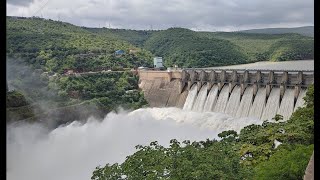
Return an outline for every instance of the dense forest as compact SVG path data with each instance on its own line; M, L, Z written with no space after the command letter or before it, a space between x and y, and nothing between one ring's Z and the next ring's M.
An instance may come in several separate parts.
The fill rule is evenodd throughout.
M181 28L171 28L159 31L139 30L110 29L106 28L93 28L79 27L68 23L33 17L34 18L7 17L7 55L15 59L22 59L32 66L36 69L41 69L46 72L63 73L65 69L76 69L80 71L87 71L94 70L98 67L117 68L130 68L142 66L152 66L152 57L156 56L160 56L164 58L165 65L169 67L175 64L181 67L204 67L237 64L268 60L277 61L307 59L312 59L314 56L314 42L313 37L309 37L298 34L263 34L232 32L197 32ZM124 50L125 53L119 56L114 54L116 50Z
M205 179L250 179L255 180L276 179L283 180L302 179L311 154L312 155L314 143L314 87L310 85L305 98L305 107L301 108L294 112L290 119L285 122L277 122L273 123L265 121L262 125L249 125L242 129L239 134L235 131L231 130L222 132L218 135L221 140L209 139L204 141L192 142L186 140L182 142L172 139L169 147L164 147L156 142L152 142L147 146L137 145L135 153L127 157L125 161L121 164L107 164L102 167L97 167L94 171L91 178L93 180L144 179L196 179L200 180ZM282 119L281 115L277 115L274 119L278 121ZM275 141L282 142L276 146Z
M92 33L83 28L72 25L68 23L37 18L20 19L7 17L7 55L13 59L22 59L36 69L41 69L47 72L54 72L63 73L63 69L84 69L88 71L96 68L97 67L118 67L129 68L141 66L151 66L152 58L152 54L148 51L138 48L127 42L114 37L106 36L95 33ZM114 55L114 52L119 49L123 50L128 53L118 57ZM130 49L134 49L138 51L133 54L129 54Z

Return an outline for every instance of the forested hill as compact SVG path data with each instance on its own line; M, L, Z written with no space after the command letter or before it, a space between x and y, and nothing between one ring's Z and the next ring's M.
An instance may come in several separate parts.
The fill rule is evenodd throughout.
M149 50L153 53L158 56L164 56L166 61L167 65L171 65L176 64L179 66L194 67L201 67L212 66L225 65L246 63L247 58L244 54L239 47L227 40L212 38L200 37L197 32L192 31L187 29L177 28L171 28L167 30L154 33L144 44L144 47Z
M88 28L89 31L115 37L151 51L155 55L164 57L167 67L175 64L188 67L202 67L222 65L227 65L268 60L275 61L310 59L314 59L314 41L313 37L304 36L299 34L292 33L284 34L267 34L253 33L231 32L197 32L181 28L170 28L166 30L156 31L149 31L145 30L141 31L133 30L99 28Z
M249 33L253 33L270 34L280 34L291 33L295 33L300 34L306 36L314 37L314 26L302 26L304 27L288 28L273 28L257 29L253 29L240 31L238 32Z
M263 34L228 32L199 32L200 36L211 38L215 38L227 40L236 45L240 47L242 52L247 56L248 60L252 62L259 61L265 61L269 60L274 61L297 60L308 59L314 59L314 39L311 37L304 36L297 34Z
M62 22L37 18L27 18L7 17L7 56L12 57L11 59L22 59L37 69L41 69L47 72L57 72L62 73L64 69L81 69L90 70L99 67L123 67L152 66L152 54L148 51L138 48L130 43L113 36L109 36L102 34L93 33L81 27L75 26L71 24ZM124 50L125 54L119 57L115 56L114 53L117 50ZM137 53L129 54L130 49L135 49Z
M140 66L152 66L152 56L160 56L164 57L165 65L170 66L176 64L181 67L203 67L246 63L267 60L278 61L308 59L313 59L314 55L314 42L313 37L309 37L296 34L262 34L234 32L197 32L181 28L170 28L166 30L155 31L143 30L133 30L98 28L88 28L75 26L71 24L58 21L49 20L38 18L7 17L7 55L13 59L21 58L25 60L35 68L42 69L47 72L63 72L64 69L78 69L87 70L94 69L98 67L126 67L130 68ZM120 56L115 56L114 52L119 49L124 50L125 54Z

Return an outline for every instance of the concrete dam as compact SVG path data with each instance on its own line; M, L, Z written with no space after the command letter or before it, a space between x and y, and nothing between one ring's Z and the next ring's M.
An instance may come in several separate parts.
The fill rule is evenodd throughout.
M215 112L227 114L236 118L250 117L265 120L270 120L277 114L283 115L284 120L288 120L292 113L299 107L303 106L304 102L303 97L305 96L307 87L314 83L314 72L310 70L293 70L291 71L285 70L225 69L185 69L181 70L165 71L143 70L138 72L139 78L139 87L144 93L146 99L151 107L176 107L191 111L204 112Z

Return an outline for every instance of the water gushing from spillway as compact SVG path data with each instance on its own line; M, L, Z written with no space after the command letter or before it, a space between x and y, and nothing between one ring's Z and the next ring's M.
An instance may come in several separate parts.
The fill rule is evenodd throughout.
M202 112L206 101L208 88L207 89L208 85L206 84L202 86L198 94L195 102L192 109L193 111Z
M296 111L299 107L303 107L305 102L303 98L307 95L306 94L307 90L305 89L301 89L298 96L295 106L294 111Z
M240 86L235 86L232 92L228 101L228 103L225 110L225 113L230 115L234 117L235 117L235 116L237 112L237 110L239 107L241 95L241 91Z
M281 114L283 116L283 120L288 120L293 112L294 108L294 98L295 93L294 89L288 88L285 91L284 95L283 97L278 111L277 114Z
M267 101L267 103L264 109L264 111L262 115L261 120L272 120L272 118L276 115L279 108L280 100L280 88L276 87L273 87L271 91L269 97Z
M219 112L224 113L226 106L228 102L229 94L229 89L228 85L224 85L219 95L218 99L214 108L214 112Z
M254 87L250 86L246 88L242 97L241 100L239 107L235 116L236 118L247 117L248 117L251 106L252 108L253 94L253 88Z
M195 100L196 100L197 96L197 86L195 83L191 88L186 99L185 103L183 107L183 110L192 110L193 105Z
M260 87L258 90L253 103L249 113L249 117L255 117L260 119L262 115L263 111L265 107L266 101L266 88L264 87Z
M213 111L213 109L216 103L218 94L218 87L217 85L213 85L213 86L210 91L207 98L204 106L204 110L205 112L209 112Z

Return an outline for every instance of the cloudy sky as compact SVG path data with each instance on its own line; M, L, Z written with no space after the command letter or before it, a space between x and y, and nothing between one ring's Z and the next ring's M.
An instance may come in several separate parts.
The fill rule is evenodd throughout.
M296 27L300 26L313 25L314 21L314 0L7 0L7 16L26 16L24 17L36 16L68 22L76 25L90 27L104 27L134 29L165 29L171 27L183 27L195 30L208 31L232 31L256 28L283 27Z

